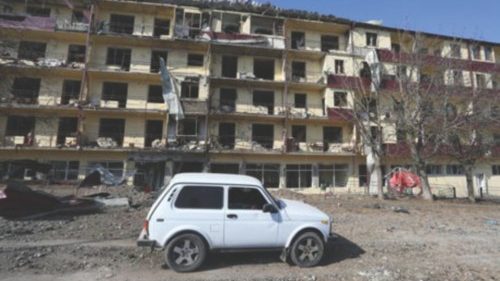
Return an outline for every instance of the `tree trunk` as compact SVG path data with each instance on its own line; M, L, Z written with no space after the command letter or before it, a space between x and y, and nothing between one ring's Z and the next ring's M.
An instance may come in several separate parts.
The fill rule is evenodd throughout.
M466 178L466 183L468 195L468 198L470 202L475 203L476 201L474 189L473 178L473 167L470 165L464 165L464 170Z
M431 201L435 200L434 199L431 190L426 171L425 165L418 165L417 168L417 173L420 178L421 182L421 186L423 194L422 195L423 199Z
M383 191L383 182L381 168L381 163L379 155L373 152L372 148L366 146L365 151L367 154L366 162L367 160L367 168L369 176L369 183L368 183L370 194L373 194L374 186L377 192L377 197L381 200L385 199Z

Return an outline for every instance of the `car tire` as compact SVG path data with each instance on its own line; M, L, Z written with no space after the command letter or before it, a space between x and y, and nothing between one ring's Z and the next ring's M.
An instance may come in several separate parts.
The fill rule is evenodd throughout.
M303 268L312 267L317 265L321 262L324 252L324 243L320 236L313 232L306 232L297 237L294 241L290 249L290 257L292 262L296 265Z
M207 254L207 248L202 238L198 235L188 233L190 234L182 234L175 237L169 242L166 248L165 255L166 262L169 268L177 272L189 272L197 270L203 263Z

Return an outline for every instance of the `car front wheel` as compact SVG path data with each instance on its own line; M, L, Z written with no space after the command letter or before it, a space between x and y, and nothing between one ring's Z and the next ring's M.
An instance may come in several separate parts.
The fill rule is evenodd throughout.
M177 236L169 242L166 248L166 263L171 269L177 272L190 272L199 268L204 262L207 252L206 246L201 237L195 234L182 234Z
M324 245L323 241L316 233L312 232L307 232L300 235L294 242L290 250L290 258L294 264L300 267L312 267L317 265L321 260L323 256L324 250Z

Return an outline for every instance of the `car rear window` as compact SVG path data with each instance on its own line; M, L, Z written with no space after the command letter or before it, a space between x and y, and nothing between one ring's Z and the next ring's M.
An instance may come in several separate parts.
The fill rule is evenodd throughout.
M175 207L181 209L222 209L223 205L223 187L197 186L185 186L180 192L175 203Z

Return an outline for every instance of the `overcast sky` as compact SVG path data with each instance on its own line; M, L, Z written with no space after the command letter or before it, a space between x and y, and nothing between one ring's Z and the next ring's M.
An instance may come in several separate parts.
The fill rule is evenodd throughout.
M398 27L427 32L478 39L500 43L500 0L269 0L272 4L286 8L304 9L337 16L359 21L382 20L384 25L392 27Z

